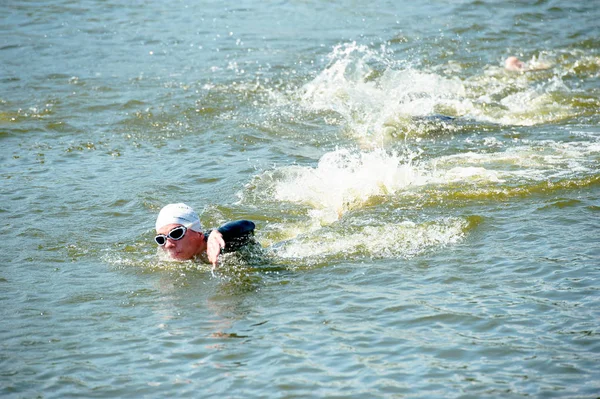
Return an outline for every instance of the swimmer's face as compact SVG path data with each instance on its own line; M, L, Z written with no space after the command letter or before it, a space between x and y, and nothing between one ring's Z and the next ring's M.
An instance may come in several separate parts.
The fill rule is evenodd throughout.
M507 70L516 71L521 70L525 67L524 66L523 62L518 59L517 57L513 56L509 57L505 60L505 67Z
M167 236L165 244L160 247L173 259L178 260L188 260L193 258L198 252L198 245L201 240L202 234L189 229L187 229L184 235L181 239L175 240L169 237L169 233L174 229L182 225L177 224L169 224L157 230L157 234Z

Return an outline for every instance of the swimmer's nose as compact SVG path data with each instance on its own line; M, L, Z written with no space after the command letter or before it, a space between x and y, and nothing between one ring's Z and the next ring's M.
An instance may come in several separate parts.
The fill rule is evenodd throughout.
M166 248L171 248L175 247L175 245L174 241L169 238L168 239L167 237L166 242L164 246Z

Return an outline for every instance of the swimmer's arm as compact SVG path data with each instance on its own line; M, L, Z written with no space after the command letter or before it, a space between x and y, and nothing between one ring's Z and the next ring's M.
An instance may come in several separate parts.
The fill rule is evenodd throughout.
M225 242L230 242L237 239L245 238L253 234L255 228L255 224L251 221L247 220L239 220L224 224L217 229L222 235Z
M208 237L207 242L207 247L206 251L209 262L213 265L213 268L217 266L218 258L219 254L221 253L221 249L225 247L225 242L222 233L216 229L211 231Z
M218 257L222 250L226 248L232 250L233 250L247 242L254 232L255 226L253 222L246 220L238 220L240 221L229 222L210 232L207 241L207 255L209 260L213 267L217 267Z

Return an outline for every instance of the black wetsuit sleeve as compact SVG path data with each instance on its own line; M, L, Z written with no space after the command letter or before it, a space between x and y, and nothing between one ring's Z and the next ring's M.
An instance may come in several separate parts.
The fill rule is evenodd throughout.
M236 250L250 242L254 236L255 225L252 221L246 220L239 220L237 221L229 222L221 226L217 230L223 235L223 239L225 242L224 252L230 252ZM206 238L210 233L210 231L204 234Z

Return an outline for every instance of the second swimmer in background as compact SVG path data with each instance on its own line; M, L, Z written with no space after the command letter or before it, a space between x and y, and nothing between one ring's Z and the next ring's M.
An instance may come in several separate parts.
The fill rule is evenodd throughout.
M525 63L515 56L510 56L505 60L504 65L504 69L511 71L518 71L525 72L543 70L549 69L551 66L543 62L539 62L534 59L529 63Z

